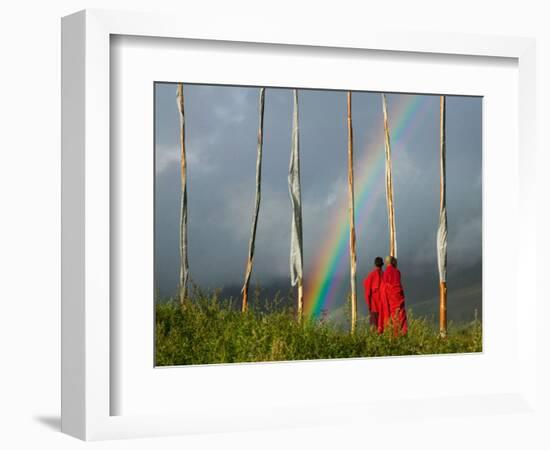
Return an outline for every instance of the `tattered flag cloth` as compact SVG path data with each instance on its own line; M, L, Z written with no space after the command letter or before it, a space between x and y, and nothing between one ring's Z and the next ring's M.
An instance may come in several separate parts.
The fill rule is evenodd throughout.
M179 83L177 87L177 94L176 96L180 122L180 137L181 159L181 190L180 213L180 234L179 239L180 249L180 267L179 290L180 300L182 303L187 294L187 288L189 272L187 248L187 196L186 173L185 129L184 99L183 90L183 84Z
M383 114L385 137L385 172L386 194L388 214L388 218L390 239L390 255L397 258L397 256L395 222L395 214L393 192L392 170L391 157L391 148L390 133L387 110L387 103L385 94L382 93Z
M440 108L441 112L440 117L441 134L440 149L440 209L439 226L437 234L437 253L440 282L446 282L447 262L447 222L446 199L446 155L445 132L445 96L441 97Z
M259 95L259 124L257 146L256 175L256 185L255 206L253 214L252 229L249 244L249 251L244 284L241 292L243 293L243 310L246 310L247 293L252 269L255 246L255 242L261 195L261 176L262 160L263 138L264 102L265 104L265 88L260 88Z
M294 287L303 276L303 256L302 223L301 189L300 182L299 134L298 117L298 95L295 88L293 92L294 103L292 127L291 149L291 153L288 178L289 190L291 200L292 208L291 241L290 260L290 267L291 283Z
M445 206L440 210L439 226L437 236L438 265L440 282L446 282L447 262L447 217L446 208Z

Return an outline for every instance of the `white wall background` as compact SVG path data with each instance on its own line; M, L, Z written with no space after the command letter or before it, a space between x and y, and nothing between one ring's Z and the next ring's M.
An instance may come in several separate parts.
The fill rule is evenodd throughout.
M83 8L127 9L148 11L169 10L182 15L192 14L209 26L212 17L239 25L249 20L263 20L267 27L305 26L319 28L368 27L382 22L408 30L447 31L536 37L538 58L538 177L541 212L539 230L550 229L548 210L550 155L547 133L550 122L550 16L543 1L462 0L458 2L390 0L381 2L341 0L337 2L282 0L267 2L239 0L224 1L64 0L45 2L22 0L3 3L0 12L0 212L0 337L1 347L0 396L0 448L81 448L86 444L59 433L60 357L60 17ZM399 429L384 428L380 434L392 439L383 448L483 448L549 448L550 437L544 432L550 418L536 422L526 417L505 416L444 420L431 424L432 433L426 434L415 422L405 421ZM93 443L94 448L155 448L162 446L177 448L322 448L367 447L374 441L360 429L336 427L236 434ZM543 249L549 249L548 238L539 233L539 260L527 261L543 280L545 265ZM539 349L542 374L549 381L548 346ZM543 314L535 314L542 338L548 344L550 334L543 326ZM457 430L440 442L437 428ZM550 300L541 283L539 287L539 301ZM549 389L544 386L541 393L550 405Z

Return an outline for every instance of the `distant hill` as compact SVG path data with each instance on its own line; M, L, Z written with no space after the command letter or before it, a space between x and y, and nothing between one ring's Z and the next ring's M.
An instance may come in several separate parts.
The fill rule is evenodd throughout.
M481 320L482 316L482 284L477 284L456 290L448 289L447 307L448 321L463 322L473 320L477 313L477 318ZM439 297L434 297L423 300L412 302L408 305L413 311L416 316L422 316L438 318L439 312Z
M467 322L473 320L477 312L477 318L481 320L482 316L482 286L480 280L458 289L453 288L453 284L449 282L448 291L448 320L455 322ZM413 283L405 284L406 306L411 309L416 317L425 317L434 322L438 320L439 310L438 283L435 277L428 283ZM292 307L296 301L296 290L292 288L288 279L279 279L269 284L261 286L257 284L251 283L249 290L250 305L261 310L271 303L276 299L276 307ZM204 288L204 294L211 295L215 292L222 303L231 301L236 308L240 307L242 285L228 285L218 289ZM344 300L348 294L346 285L337 293L335 302L330 310L325 311L326 316L330 321L340 322L346 320L347 314ZM358 311L359 317L364 317L367 313L362 285L358 276Z

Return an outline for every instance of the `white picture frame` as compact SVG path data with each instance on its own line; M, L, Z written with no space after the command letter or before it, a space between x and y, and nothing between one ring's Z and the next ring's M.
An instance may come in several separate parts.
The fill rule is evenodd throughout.
M517 63L518 90L517 97L519 177L511 181L517 210L523 218L513 241L515 257L522 261L535 252L536 242L532 233L522 231L534 228L534 185L528 175L534 166L535 81L535 45L532 39L521 38L382 31L313 34L297 29L267 33L255 27L234 29L229 24L211 29L189 20L185 24L170 15L87 10L65 17L62 22L62 281L62 431L85 440L239 430L331 423L356 420L380 414L381 403L363 400L322 403L313 403L309 397L295 403L275 403L268 398L262 408L253 409L260 399L242 393L240 409L232 403L209 404L200 409L165 412L155 410L113 415L113 398L120 385L112 381L113 358L121 356L112 347L117 325L112 319L111 293L113 288L111 277L112 236L111 188L117 177L111 170L110 149L113 144L110 110L112 104L111 37L115 35L193 40L247 44L299 46L303 49L324 49L334 54L352 49L405 54L411 60L446 55L452 57L507 58ZM504 388L496 385L495 392L464 392L464 397L444 396L434 388L434 395L421 394L420 398L403 396L400 392L389 402L409 401L407 410L413 416L431 405L438 407L442 414L496 414L504 407L519 413L536 411L536 330L522 311L515 316L518 337L514 342L518 365L516 377ZM300 371L326 370L336 379L351 370L353 362L320 362L307 363ZM276 371L279 376L288 376L297 368L284 362L259 369L260 365L242 365L240 371ZM536 287L530 286L522 303L536 310ZM527 267L518 266L515 274L519 280L526 275ZM140 325L153 327L152 322L146 323L141 315L136 317ZM386 420L399 420L387 407ZM378 365L394 365L393 360L383 360ZM279 50L284 56L285 48L280 46Z

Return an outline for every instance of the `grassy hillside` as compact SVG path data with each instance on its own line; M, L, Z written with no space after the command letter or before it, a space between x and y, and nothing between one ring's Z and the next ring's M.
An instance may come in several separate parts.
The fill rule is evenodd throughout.
M156 303L156 366L265 361L300 360L377 356L475 352L482 351L482 327L479 321L450 326L447 339L440 339L434 325L425 319L409 316L409 333L403 337L393 337L390 332L380 335L370 329L365 318L359 321L356 334L352 336L347 329L332 322L307 320L300 323L295 320L292 309L278 305L276 300L259 307L253 307L243 315L231 301L220 301L215 295L198 297L182 306L173 301Z

